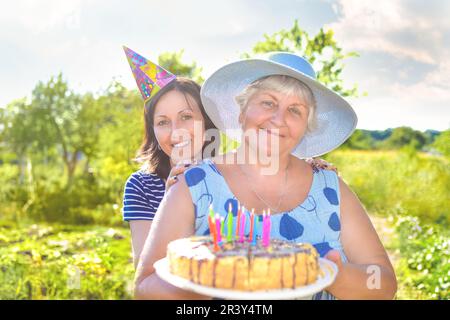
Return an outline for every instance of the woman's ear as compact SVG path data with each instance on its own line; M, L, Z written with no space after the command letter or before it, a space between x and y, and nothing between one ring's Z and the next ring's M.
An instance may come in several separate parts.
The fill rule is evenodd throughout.
M241 126L243 125L244 120L244 116L242 110L239 115L238 121Z

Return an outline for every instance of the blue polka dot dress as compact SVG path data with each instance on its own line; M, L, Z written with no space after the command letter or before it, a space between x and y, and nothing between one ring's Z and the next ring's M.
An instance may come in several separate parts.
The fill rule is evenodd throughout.
M339 250L343 261L347 261L340 239L341 224L340 219L340 209L339 186L337 174L332 171L318 169L313 174L313 181L307 198L291 211L271 215L271 237L293 242L308 242L314 245L322 258L329 250L334 249ZM208 215L210 204L213 204L214 211L227 221L229 204L232 204L233 226L234 231L236 227L236 221L238 201L213 162L209 159L205 159L202 163L185 171L185 179L190 191L193 202L195 215L195 235L209 235ZM332 295L324 291L314 295L313 299L335 299ZM250 231L250 226L247 222L245 232L247 236ZM260 222L256 235L262 236ZM228 223L224 223L224 233L227 234ZM248 222L250 213L246 212ZM262 222L262 216L259 217Z

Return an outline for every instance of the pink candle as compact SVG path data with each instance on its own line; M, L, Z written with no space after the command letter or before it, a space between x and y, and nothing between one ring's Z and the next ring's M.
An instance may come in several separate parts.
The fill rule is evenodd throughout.
M254 209L252 209L250 216L250 230L248 242L252 242L254 223Z
M241 207L239 203L238 204L238 208L236 224L236 240L240 239L239 238L240 229L241 213Z
M245 212L246 210L243 206L242 208L241 216L240 231L240 237L239 242L243 242L244 240L245 228L246 216Z
M271 219L270 208L268 209L267 220L267 245L269 245L270 241L271 225Z
M262 229L263 242L263 246L267 246L267 217L266 212L267 211L263 210L263 224Z
M221 220L219 214L216 214L216 224L217 240L220 244L222 240L221 237Z

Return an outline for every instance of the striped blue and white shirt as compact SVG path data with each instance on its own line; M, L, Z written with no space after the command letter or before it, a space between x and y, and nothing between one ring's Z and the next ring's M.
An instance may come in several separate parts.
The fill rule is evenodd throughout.
M165 182L155 174L149 173L140 170L130 175L125 185L124 192L122 212L124 221L137 220L153 220L154 216L165 193Z

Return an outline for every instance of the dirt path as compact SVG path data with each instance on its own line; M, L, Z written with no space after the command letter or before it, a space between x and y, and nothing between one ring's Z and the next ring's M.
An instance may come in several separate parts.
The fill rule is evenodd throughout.
M395 235L395 230L392 222L388 220L388 218L375 215L370 215L370 218L384 246L394 267L396 266L399 259L399 254L393 247L393 242Z

